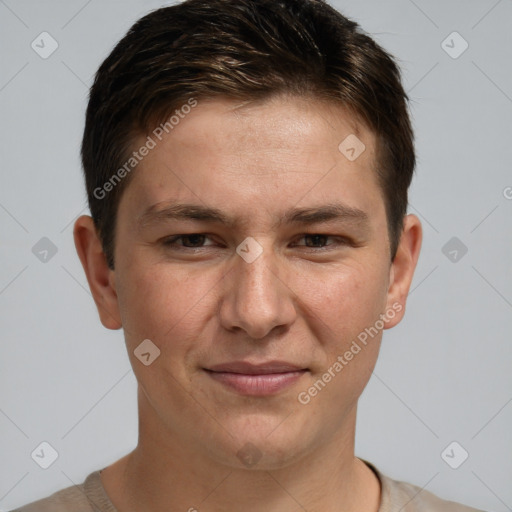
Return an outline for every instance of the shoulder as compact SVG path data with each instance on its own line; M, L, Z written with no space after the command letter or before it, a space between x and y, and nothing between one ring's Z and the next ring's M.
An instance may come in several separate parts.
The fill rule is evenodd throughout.
M74 485L58 491L45 498L29 503L10 512L116 512L101 484L100 471L98 470L88 475L84 482L79 485Z
M370 463L364 461L376 474L381 482L381 505L378 512L484 512L484 511L451 501L445 500L428 491L410 483L395 480L383 474L379 471Z
M483 511L455 502L442 499L432 493L412 484L394 480L388 477L384 476L389 493L389 497L390 505L389 512L401 510L404 512L421 512L425 511L434 512L483 512Z

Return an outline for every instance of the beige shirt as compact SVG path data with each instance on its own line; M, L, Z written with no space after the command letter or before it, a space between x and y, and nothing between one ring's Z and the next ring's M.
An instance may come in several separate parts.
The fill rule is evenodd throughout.
M28 504L10 512L117 512L105 491L102 485L100 477L100 469L88 475L83 484L66 488L57 492L46 498ZM450 501L443 500L429 492L411 484L394 480L380 473L371 463L364 461L375 472L381 483L381 502L378 512L484 512L479 510Z

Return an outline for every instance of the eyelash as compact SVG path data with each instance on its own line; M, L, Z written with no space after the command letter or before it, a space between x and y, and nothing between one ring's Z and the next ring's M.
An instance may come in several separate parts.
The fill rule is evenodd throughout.
M334 245L342 246L351 244L349 240L343 237L318 233L308 233L301 235L300 240L309 237L324 237L328 239L335 239L336 243L327 245L322 247L312 247L305 245L300 246L314 251L330 250L328 248ZM189 233L191 234L177 235L163 240L163 245L178 250L186 250L190 251L202 249L206 247L210 247L212 246L189 247L185 246L175 245L176 242L181 239L198 236L209 238L208 235L201 233Z

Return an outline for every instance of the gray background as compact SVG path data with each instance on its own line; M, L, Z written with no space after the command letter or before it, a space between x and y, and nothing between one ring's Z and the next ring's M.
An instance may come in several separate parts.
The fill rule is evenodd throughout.
M510 344L512 324L512 171L512 1L340 0L332 4L354 19L400 61L417 137L418 164L409 210L422 218L425 238L404 321L398 327L385 333L380 357L373 376L361 399L355 452L394 478L410 481L446 498L494 511L512 510L512 349ZM107 465L134 448L137 439L136 383L124 347L122 332L110 332L101 326L72 242L72 221L87 210L78 156L88 89L97 67L137 18L164 4L154 1L56 1L0 0L0 114L1 118L0 265L0 387L0 509L6 510L82 481L89 472ZM30 456L43 440L58 450L58 459L45 471ZM440 454L454 440L470 454L458 470L449 467ZM44 60L30 46L46 30L60 45L52 55ZM31 250L42 237L48 237L58 250L41 261ZM470 44L463 54L453 57L464 46L457 36L445 39L455 30ZM449 452L452 463L460 458L460 448ZM444 245L455 236L460 247ZM463 255L461 242L469 251Z

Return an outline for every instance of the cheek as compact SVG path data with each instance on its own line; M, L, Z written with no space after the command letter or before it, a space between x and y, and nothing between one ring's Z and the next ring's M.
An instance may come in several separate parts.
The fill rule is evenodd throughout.
M216 294L216 277L200 269L196 272L163 263L146 266L134 262L121 270L120 281L124 284L118 291L118 295L126 340L130 347L147 338L151 339L161 350L171 350L175 353L186 351L189 344L188 340L197 338L204 327L205 320L214 308L212 304Z
M297 398L309 424L311 429L315 428L315 417L322 416L324 435L328 436L343 427L343 423L356 405L360 396L371 376L377 360L380 347L381 331L376 332L370 330L384 311L386 301L387 275L385 266L376 259L372 265L369 260L362 258L357 261L331 272L320 279L310 280L309 286L302 289L303 296L311 300L310 306L316 313L310 318L309 326L314 332L316 343L322 346L318 360L319 364L314 367L313 372L302 388Z
M299 301L303 303L306 310L310 311L312 317L331 331L330 340L334 334L334 344L342 344L346 340L358 334L363 329L373 324L385 307L388 275L386 270L380 261L369 262L362 258L358 261L353 261L344 265L319 272L303 272L294 287Z
M122 286L118 291L118 298L121 308L121 313L124 327L128 337L144 337L157 339L166 328L171 329L174 319L180 314L176 310L176 303L180 303L176 299L176 279L173 279L170 273L164 273L156 271L156 267L146 267L134 263L119 269Z

